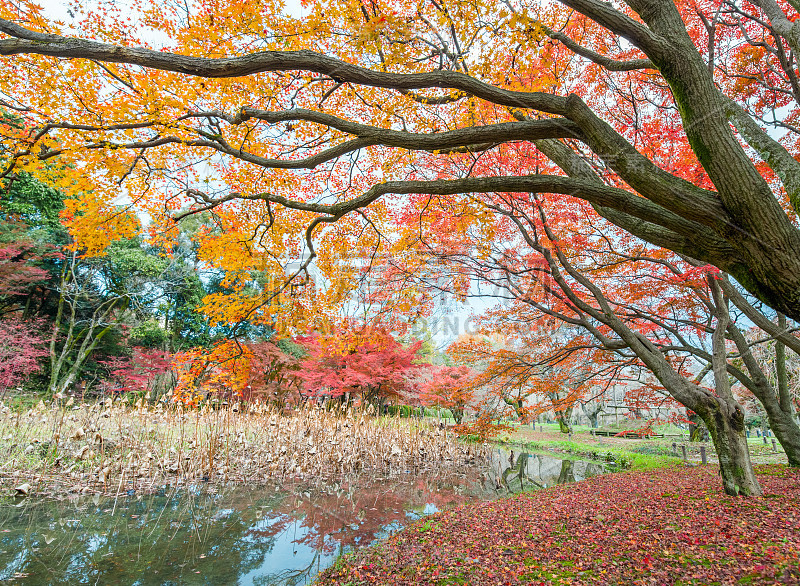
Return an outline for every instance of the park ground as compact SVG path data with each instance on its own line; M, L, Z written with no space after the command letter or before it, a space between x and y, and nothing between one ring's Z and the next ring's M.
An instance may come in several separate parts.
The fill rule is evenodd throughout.
M554 429L519 430L509 439L512 444L546 448L574 454L612 455L631 466L630 470L436 514L418 522L385 541L344 557L319 577L319 585L412 584L704 584L800 584L800 472L779 462L786 459L756 437L751 441L758 478L764 490L764 497L742 499L724 495L712 452L707 466L699 465L699 448L689 450L689 463L670 456L673 438L647 440L597 439L578 429L572 441L564 441Z
M592 436L588 426L573 426L574 433L572 439L560 432L556 424L537 424L535 430L529 425L517 427L516 431L502 439L511 444L518 444L522 447L543 449L571 454L596 456L610 453L625 458L634 468L649 468L663 466L682 459L684 445L687 453L687 460L691 463L701 463L701 448L705 448L708 462L712 463L717 461L712 442L688 442L688 432L671 425L657 426L654 431L667 434L663 437L637 439L618 437ZM780 445L776 443L774 449L771 437L766 442L753 431L748 439L751 457L754 464L786 464L787 459ZM602 428L611 431L637 428L636 421L621 425ZM673 458L674 453L678 453L678 459Z

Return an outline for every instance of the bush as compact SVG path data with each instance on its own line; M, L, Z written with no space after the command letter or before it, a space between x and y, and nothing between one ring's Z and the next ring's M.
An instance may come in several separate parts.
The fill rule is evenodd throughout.
M130 333L130 346L139 346L147 348L162 348L169 337L167 333L155 320L148 320L133 328Z
M751 429L754 428L761 428L763 425L763 421L761 416L750 416L745 418L744 422L746 427Z
M406 418L414 417L416 409L409 405L388 405L388 415L393 416L398 416Z
M494 423L494 418L490 415L482 415L475 420L469 423L463 423L454 427L453 430L459 435L471 441L485 442L505 432L510 432L514 431L514 427L507 425L498 423Z
M669 456L673 455L671 448L665 446L657 445L642 445L631 448L630 447L630 451L637 453L649 455L658 455Z

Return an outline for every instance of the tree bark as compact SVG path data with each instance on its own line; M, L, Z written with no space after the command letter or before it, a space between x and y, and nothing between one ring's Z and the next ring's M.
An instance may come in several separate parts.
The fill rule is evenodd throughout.
M689 433L689 442L699 442L704 440L708 435L707 429L703 421L698 415L694 413L688 416L690 422Z
M585 402L582 406L582 409L588 420L592 428L595 429L598 427L598 422L599 414L603 412L605 407L604 403L598 402L589 407Z
M556 418L559 425L560 432L566 434L572 433L572 429L570 423L570 418L572 413L573 407L571 406L566 409L562 411L556 411Z
M776 406L765 406L770 428L786 454L789 466L796 467L800 467L800 433L798 433L798 426L792 414L784 411Z
M717 400L706 416L706 423L717 451L725 491L729 494L737 494L752 495L761 494L761 490L752 468L744 425L744 412L733 396L727 368L727 354L726 333L731 326L728 302L717 282L717 276L709 275L707 280L714 304L713 309L717 321L712 336L712 368L714 376Z
M755 359L746 340L740 330L733 324L729 324L728 332L736 345L752 379L747 386L763 407L770 426L785 452L790 466L800 467L800 427L794 417L794 411L790 401L787 409L783 409L780 390L774 388Z
M794 416L794 411L788 386L788 379L786 367L786 362L785 345L780 340L776 340L776 359L776 371L778 391L779 403L782 410ZM778 313L778 325L781 330L785 331L787 328L787 322L786 317L783 313Z
M738 403L725 400L718 400L715 405L711 403L702 417L708 428L718 457L724 489L727 494L735 496L758 496L762 494L762 490L755 476L750 458L744 426L744 414Z

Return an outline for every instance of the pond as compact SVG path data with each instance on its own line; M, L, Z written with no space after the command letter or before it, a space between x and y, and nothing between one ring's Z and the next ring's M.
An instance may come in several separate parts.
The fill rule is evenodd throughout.
M295 585L308 584L342 553L386 537L421 516L467 503L493 499L508 493L581 480L607 471L601 463L564 460L543 454L515 454L498 448L490 453L488 464L454 473L413 477L409 474L387 478L359 479L358 484L331 484L309 488L235 487L169 490L146 496L130 495L118 498L83 497L64 501L26 499L0 501L0 582L19 584L222 584Z

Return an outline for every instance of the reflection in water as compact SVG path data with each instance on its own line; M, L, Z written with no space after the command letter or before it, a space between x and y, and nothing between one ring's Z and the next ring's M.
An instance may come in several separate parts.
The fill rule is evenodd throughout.
M599 463L583 461L563 460L548 455L521 453L517 455L513 450L497 450L490 455L491 473L486 478L486 484L493 485L497 489L512 493L579 481L605 472L605 467Z
M116 500L86 497L70 501L36 501L32 499L0 502L0 581L24 584L271 584L292 585L307 584L342 552L368 544L385 537L420 516L466 503L495 498L501 494L578 480L604 471L600 464L572 462L535 454L515 454L499 449L491 454L489 468L472 468L445 475L412 477L407 475L346 485L335 484L295 490L245 487L197 491L182 490Z

